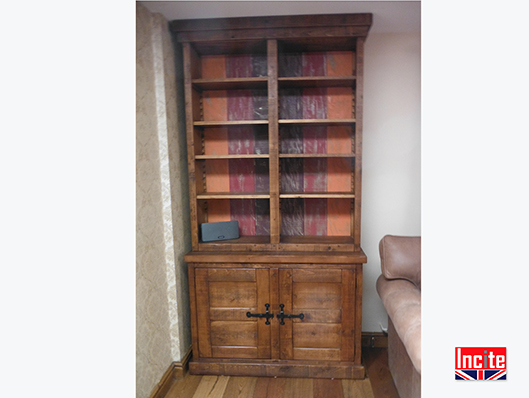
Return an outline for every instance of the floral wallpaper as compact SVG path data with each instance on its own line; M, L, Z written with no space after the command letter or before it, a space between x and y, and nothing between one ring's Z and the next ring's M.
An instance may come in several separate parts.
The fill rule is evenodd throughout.
M160 14L153 14L137 2L136 45L136 250L136 336L136 392L137 398L148 397L172 362L179 362L185 355L191 344L189 325L189 306L186 269L182 257L191 247L189 232L189 205L187 187L187 177L185 133L182 108L183 100L177 93L177 81L180 70L175 70L175 55L167 21Z

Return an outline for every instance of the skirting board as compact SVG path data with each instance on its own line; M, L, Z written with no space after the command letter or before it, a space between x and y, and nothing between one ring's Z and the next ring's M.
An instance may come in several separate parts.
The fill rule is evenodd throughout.
M192 354L191 347L189 349L181 361L182 362L173 362L168 368L162 377L160 381L155 387L149 398L163 398L167 393L175 381L184 377L187 371Z
M380 332L362 332L362 348L388 348L388 338L387 334Z

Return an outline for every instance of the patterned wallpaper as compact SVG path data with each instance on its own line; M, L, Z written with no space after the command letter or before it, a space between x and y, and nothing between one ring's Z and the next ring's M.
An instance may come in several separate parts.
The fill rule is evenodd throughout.
M137 2L136 64L136 151L137 173L136 193L137 221L136 255L137 259L136 318L137 346L136 350L137 398L148 397L171 363L182 359L191 345L189 325L189 306L186 271L183 256L191 248L189 232L189 204L188 200L184 118L179 118L177 110L182 107L182 98L177 97L176 78L181 71L175 69L174 52L166 20L160 14L152 14Z

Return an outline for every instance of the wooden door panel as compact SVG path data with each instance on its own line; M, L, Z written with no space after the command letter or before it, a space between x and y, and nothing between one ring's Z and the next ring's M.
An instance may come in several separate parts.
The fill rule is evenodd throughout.
M284 314L304 315L303 319L285 319L285 325L279 325L280 331L281 359L305 360L352 361L354 357L354 316L355 284L354 271L338 269L294 269L292 270L280 270L280 303L284 305Z
M205 358L237 358L246 359L270 358L270 325L265 324L266 320L263 318L247 317L248 312L253 314L266 312L265 304L269 303L270 295L269 270L246 268L242 269L222 268L195 268L197 318L199 341L199 356Z
M293 339L294 347L315 348L340 348L341 344L341 336L340 332L341 328L340 324L298 323L294 323L293 328Z
M212 346L212 358L223 358L250 359L262 359L265 358L261 356L257 347L248 347L226 346Z
M215 321L211 323L211 340L212 346L257 346L257 323L245 321L240 322L234 321Z
M294 324L299 323L342 323L342 313L341 309L305 309L295 308L294 311L296 313L300 313L300 312L304 314L304 320L296 319L292 320Z
M226 320L233 321L243 321L248 322L248 317L246 316L246 312L257 313L257 307L251 307L246 310L241 310L241 308L217 308L211 307L209 311L210 321L222 321Z
M208 276L210 281L239 281L256 282L256 269L239 269L223 268L221 269L208 269Z
M323 349L301 348L293 348L293 360L301 360L332 361L341 361L341 349Z
M211 307L233 308L249 308L257 306L257 287L255 282L210 282L209 286L210 304Z
M295 282L293 285L293 307L301 309L337 309L341 308L341 300L342 290L341 283L299 283Z
M292 277L293 282L317 282L319 283L324 282L337 283L341 282L342 275L340 269L329 269L324 271L319 269L294 269Z

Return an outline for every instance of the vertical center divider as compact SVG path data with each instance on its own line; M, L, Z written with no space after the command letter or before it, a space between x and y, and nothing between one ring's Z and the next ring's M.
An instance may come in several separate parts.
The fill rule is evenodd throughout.
M272 245L279 245L280 241L280 227L281 223L280 219L279 202L279 145L278 122L278 59L277 40L270 38L267 42L268 87L269 146L270 200L270 237Z

